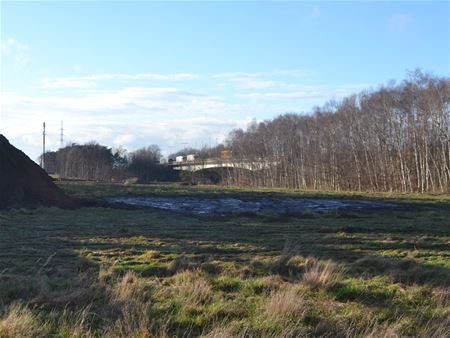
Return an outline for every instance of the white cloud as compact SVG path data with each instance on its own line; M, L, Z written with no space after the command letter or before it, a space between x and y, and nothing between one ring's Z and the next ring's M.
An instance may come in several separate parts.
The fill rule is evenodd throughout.
M275 81L265 80L260 80L250 77L232 77L234 78L229 78L228 81L233 83L234 84L239 88L246 89L263 89L272 88L276 86L276 82Z
M347 95L359 92L364 88L369 87L366 85L344 85L335 87L319 86L310 86L298 84L286 84L285 89L287 90L276 92L257 92L236 94L236 97L252 100L307 100L320 99L322 104L333 98L341 98Z
M154 80L161 81L181 81L198 79L199 75L187 73L164 74L154 73L122 74L124 73L112 73L108 74L95 74L87 76L59 77L61 78L46 78L42 80L40 88L51 89L81 88L81 89L97 87L101 81L150 81Z
M310 75L314 73L313 71L306 69L286 69L284 70L275 70L267 72L228 72L216 74L212 76L213 78L226 79L232 79L240 77L256 78L261 77L283 76L294 77L301 77Z
M93 88L98 86L96 82L80 78L62 78L56 79L44 78L40 87L46 89L65 89L72 88L70 89L79 88Z
M2 98L2 104L5 109L9 107L15 107L19 111L31 106L35 111L44 109L48 111L56 111L68 113L80 113L90 115L107 115L113 113L118 113L121 119L126 119L125 114L134 114L149 113L161 115L182 115L188 111L196 112L197 114L214 112L222 104L221 100L212 96L208 96L179 90L175 88L159 88L131 87L118 90L93 91L84 93L75 97L71 96L57 95L41 97L32 97L16 95L11 93L5 93Z
M267 74L269 75L271 74L276 75L282 76L299 77L304 77L313 75L315 72L311 70L303 69L292 69L288 70L275 70L270 73Z
M60 96L37 97L18 95L14 93L3 93L0 100L2 111L0 118L0 128L7 137L11 138L11 142L28 153L35 160L41 151L40 140L42 122L47 121L47 141L48 149L55 149L59 147L59 121L64 120L66 141L83 143L94 140L102 144L116 147L122 145L131 150L150 144L159 144L165 153L182 148L184 142L199 146L208 142L208 138L221 140L231 129L244 126L251 118L245 114L255 114L257 107L227 102L217 97L182 91L174 88L127 88L119 90L83 93L77 97ZM174 145L175 149L169 149L168 145Z
M31 60L29 53L29 46L19 41L14 38L10 37L3 40L1 46L1 52L4 57L11 57L15 65L21 67L26 66Z
M287 88L291 85L285 82L285 79L289 79L303 77L313 74L312 71L300 69L293 69L289 70L276 70L269 72L256 72L252 73L242 72L232 72L216 74L211 77L215 79L220 79L219 87L225 87L225 83L229 83L239 89L264 89L283 88Z
M98 74L87 77L96 80L171 80L175 81L188 80L198 79L199 75L188 73L163 74L155 73L149 73L127 74L121 74L113 73L111 74Z
M211 77L221 79L227 79L225 80L232 79L238 77L258 77L263 76L268 73L257 72L259 73L240 72L227 72L223 73L215 74Z
M274 99L278 100L279 99L295 99L293 100L302 99L308 99L319 98L324 97L324 93L313 91L305 91L301 92L280 92L258 93L252 93L238 94L235 96L242 98L250 99L255 100Z
M122 146L126 147L131 144L136 140L136 136L134 133L130 133L126 132L118 135L113 139L113 144L117 147Z
M84 76L74 76L54 78L44 78L38 87L45 89L72 89L89 90L94 88L107 87L111 82L118 81L126 82L135 81L171 81L175 82L182 81L202 79L211 80L219 80L222 82L215 85L218 89L220 87L224 88L227 84L232 85L239 89L266 89L278 87L282 87L282 82L275 79L286 78L293 78L304 77L313 74L312 71L300 69L292 69L290 70L276 70L268 72L255 72L251 73L245 72L232 72L209 75L203 75L188 73L160 74L161 73L139 73L135 74L117 73L95 74Z
M388 31L392 33L402 33L408 29L411 25L413 22L413 17L409 15L405 14L396 14L398 15L391 16L388 21Z

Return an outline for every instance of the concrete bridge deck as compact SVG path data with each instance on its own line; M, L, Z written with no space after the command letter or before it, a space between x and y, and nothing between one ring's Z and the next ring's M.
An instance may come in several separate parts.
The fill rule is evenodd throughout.
M248 160L226 159L204 159L206 160L201 160L173 162L169 164L174 170L187 171L193 172L201 170L217 168L236 168L250 170L252 171L257 170L267 169L275 163L263 160Z

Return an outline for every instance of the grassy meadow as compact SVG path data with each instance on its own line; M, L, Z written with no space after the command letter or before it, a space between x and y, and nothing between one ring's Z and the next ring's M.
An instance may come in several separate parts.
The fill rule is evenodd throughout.
M368 198L395 201L400 205L397 209L360 212L336 212L329 214L306 213L302 215L248 214L237 216L201 216L153 209L107 208L93 205L74 210L51 208L0 210L0 337L331 337L429 337L442 338L450 336L450 197L437 195L347 194L207 187L167 186L135 186L64 183L61 188L74 197L91 199L120 195L203 196L212 198L225 195L251 199L263 196Z

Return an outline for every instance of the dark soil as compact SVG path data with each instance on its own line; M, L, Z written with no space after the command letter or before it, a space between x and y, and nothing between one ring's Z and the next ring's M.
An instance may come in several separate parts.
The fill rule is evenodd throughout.
M21 151L10 144L6 137L0 134L0 208L16 207L21 206L55 206L65 208L71 208L76 207L77 203L69 197L65 195L63 191L54 184L52 180L45 171Z
M116 206L120 205L125 206L146 207L203 215L255 214L280 215L301 215L305 216L316 213L327 213L339 211L364 211L386 209L392 209L395 205L391 203L369 201L363 200L336 199L296 198L264 198L248 200L244 200L239 198L218 198L182 197L159 197L149 196L145 197L135 196L125 196L123 197L114 197L106 198L105 202L110 203Z

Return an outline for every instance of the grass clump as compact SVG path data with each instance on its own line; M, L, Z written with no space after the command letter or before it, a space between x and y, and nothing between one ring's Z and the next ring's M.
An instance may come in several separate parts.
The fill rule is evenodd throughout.
M315 259L309 259L305 264L305 268L304 272L302 276L302 283L307 286L313 289L321 288L328 289L333 287L337 285L342 279L343 272L343 268L338 265L331 260L323 261L319 261Z
M228 276L227 275L223 275L213 280L214 289L217 290L228 293L238 291L242 286L242 281L240 278Z
M291 322L300 322L305 316L307 314L309 305L304 298L292 289L276 291L271 293L262 307L263 318L268 321L282 325Z
M232 338L241 337L245 336L243 334L239 334L232 330L231 328L227 327L220 327L220 326L212 329L212 330L205 334L200 337L203 338Z
M5 313L0 320L0 338L11 338L22 337L26 338L43 337L49 334L49 332L44 322L40 321L30 308L25 305L18 303L12 303L7 309Z
M173 288L175 295L182 298L183 302L187 304L194 305L204 304L211 301L213 296L213 290L208 280L204 277L200 271L185 271L178 274L174 276L174 281Z
M167 269L168 273L170 274L174 274L181 271L188 270L192 265L188 258L186 256L182 255L182 256L177 257L168 264Z
M114 285L111 291L112 293L112 299L117 302L126 302L133 299L139 299L144 297L144 285L142 279L139 279L138 275L133 271L128 271L119 281L119 282Z
M150 262L157 258L161 257L160 253L154 250L148 250L143 253L143 254L139 256L139 259L144 262Z
M285 283L279 275L272 275L264 277L250 279L246 281L243 292L250 296L261 295L266 296L270 294L270 292L275 291L281 288Z

